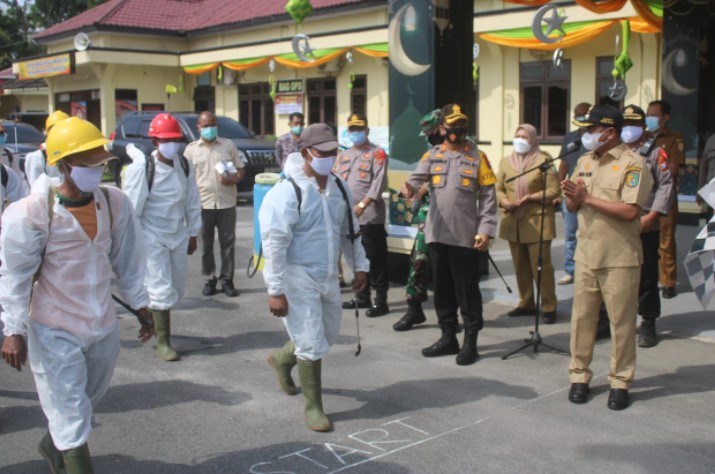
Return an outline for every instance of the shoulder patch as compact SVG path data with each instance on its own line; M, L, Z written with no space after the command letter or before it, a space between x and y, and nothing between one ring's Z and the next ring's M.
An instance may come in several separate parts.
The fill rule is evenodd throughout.
M375 152L374 154L375 160L380 166L384 165L385 161L387 158L387 156L385 152L382 148L378 148Z
M640 183L640 179L641 167L637 166L631 166L626 169L625 184L627 187L632 188L638 187Z
M420 160L420 161L424 161L428 159L429 159L430 153L429 151L423 154Z
M677 143L678 152L679 151L683 151L684 149L684 142L682 140L678 140Z
M487 186L495 184L497 180L488 159L484 153L480 152L480 160L477 181L480 186Z

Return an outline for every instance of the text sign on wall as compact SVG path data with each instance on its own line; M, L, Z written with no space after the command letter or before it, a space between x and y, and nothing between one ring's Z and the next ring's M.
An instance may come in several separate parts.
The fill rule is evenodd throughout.
M72 74L74 71L74 53L64 53L61 54L20 62L18 64L19 71L18 76L20 80L24 80L44 78Z
M276 88L276 94L290 94L303 93L303 82L300 78L295 80L287 80L277 81Z
M282 95L276 96L275 101L275 114L282 114L303 113L303 96L300 94L295 94L293 95Z

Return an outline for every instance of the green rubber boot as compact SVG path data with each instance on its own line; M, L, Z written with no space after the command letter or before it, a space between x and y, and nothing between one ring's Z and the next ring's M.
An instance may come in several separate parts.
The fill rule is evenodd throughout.
M63 457L67 474L93 474L93 468L90 454L87 442L86 443L81 446L68 450L62 452Z
M305 420L307 425L311 430L320 432L331 431L332 425L328 418L323 411L322 399L321 376L321 360L313 361L297 359L298 371L305 402Z
M41 440L38 446L38 451L48 462L52 474L65 474L66 472L64 460L61 452L55 446L49 432L47 432Z
M180 359L179 355L172 347L170 341L170 334L171 330L170 319L170 310L151 310L153 315L156 340L157 344L157 353L164 361L175 361Z
M291 376L292 368L297 364L297 359L294 353L295 347L292 341L288 341L283 347L269 353L267 360L270 366L276 369L279 386L285 393L292 396L298 393L296 386Z

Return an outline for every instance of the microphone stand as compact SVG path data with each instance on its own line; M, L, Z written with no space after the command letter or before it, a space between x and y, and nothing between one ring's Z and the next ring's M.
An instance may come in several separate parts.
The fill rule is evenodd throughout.
M543 249L544 220L545 216L547 177L547 171L553 162L574 151L571 150L566 153L555 158L550 158L546 160L541 164L525 171L513 177L509 178L506 182L511 182L535 170L540 170L542 175L541 221L540 225L539 252L537 262L537 284L535 316L535 323L534 330L530 332L530 337L523 340L527 343L500 358L505 361L507 358L528 348L533 347L534 353L538 353L539 346L543 346L555 352L570 356L570 352L548 344L544 343L539 332L539 321L541 310L541 293L542 271Z

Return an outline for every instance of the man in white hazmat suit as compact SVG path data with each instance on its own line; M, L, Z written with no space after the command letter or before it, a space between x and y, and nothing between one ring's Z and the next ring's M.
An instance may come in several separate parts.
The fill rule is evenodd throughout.
M265 265L263 272L269 296L269 309L274 316L282 317L291 340L283 347L270 353L268 361L277 372L280 386L288 395L295 395L297 390L290 373L297 363L305 404L305 418L307 426L314 431L328 431L333 427L323 411L321 385L321 361L338 337L342 313L337 263L341 248L354 273L353 291L362 291L367 284L368 261L359 236L350 239L348 216L357 232L359 225L351 206L352 198L344 181L331 174L338 146L334 133L326 124L311 124L300 134L301 150L288 156L284 169L289 179L279 182L266 194L259 213L259 220Z
M39 149L26 155L24 167L27 180L30 186L34 183L42 173L54 178L59 178L60 176L56 166L49 165L47 161L46 143L43 143ZM45 123L45 131L48 135L53 126L58 122L69 118L69 115L59 109L48 116Z
M48 420L49 433L40 442L39 451L49 461L52 472L93 473L87 440L91 429L92 411L108 388L119 351L119 328L111 294L112 276L120 296L143 320L139 334L143 342L152 336L151 315L146 308L149 299L143 284L146 265L141 229L129 201L121 191L113 188L99 188L104 163L114 157L103 148L109 142L93 124L73 117L57 123L47 138L48 160L51 165L57 165L63 177L62 184L44 175L35 182L29 196L9 206L3 217L3 227L0 237L0 301L5 337L2 346L3 360L20 371L28 355L42 408Z
M179 360L180 356L172 347L170 341L170 309L182 298L187 271L187 255L193 254L197 247L196 238L201 229L201 203L192 164L179 153L182 132L176 119L168 113L161 113L152 120L148 133L156 150L150 156L137 159L127 168L123 183L123 189L131 201L144 233L144 239L147 251L147 271L145 282L150 299L149 307L153 313L158 355L165 361Z

